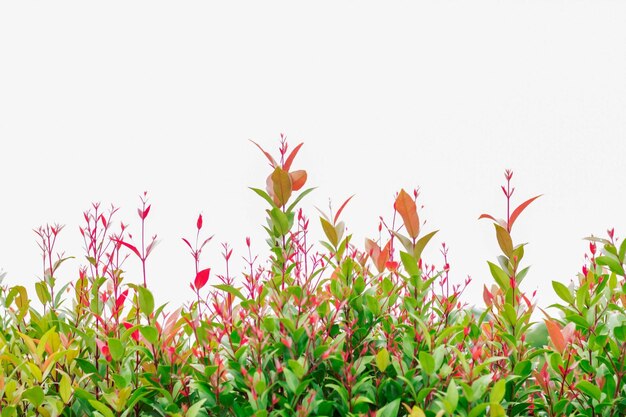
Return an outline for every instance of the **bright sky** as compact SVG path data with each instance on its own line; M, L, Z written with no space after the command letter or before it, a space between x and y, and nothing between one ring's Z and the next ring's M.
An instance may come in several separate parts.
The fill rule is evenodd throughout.
M249 235L259 256L268 255L264 240L265 203L246 187L264 187L269 166L249 138L275 153L283 132L293 145L304 142L294 167L308 170L310 186L318 187L302 204L312 221L313 237L322 237L315 206L326 210L330 198L336 209L350 194L356 194L343 215L356 243L377 235L378 215L391 218L394 192L420 186L424 231L440 229L425 257L441 265L440 246L444 240L450 248L451 279L458 283L469 275L474 279L464 300L482 305L482 284L492 282L486 261L494 261L499 253L492 224L476 220L483 211L503 218L506 203L500 189L505 168L514 169L515 202L543 193L514 225L513 242L528 242L525 262L533 266L524 284L528 292L537 289L540 307L555 301L550 281L569 283L582 266L586 235L604 235L611 226L619 237L626 235L626 203L623 188L626 171L626 3L617 1L492 1L426 2L206 2L118 1L4 2L0 3L0 267L8 273L4 285L25 284L34 294L34 283L43 274L33 228L48 222L66 224L57 246L77 258L64 264L57 275L60 285L76 278L79 265L85 263L79 231L83 212L95 201L122 207L116 220L123 220L137 235L139 195L148 190L152 208L146 230L161 240L148 263L148 280L158 301L176 306L192 298L193 261L180 237L194 237L197 214L203 213L205 229L216 236L205 251L203 266L223 274L220 242L230 242L239 260ZM140 282L137 260L128 259L126 281Z

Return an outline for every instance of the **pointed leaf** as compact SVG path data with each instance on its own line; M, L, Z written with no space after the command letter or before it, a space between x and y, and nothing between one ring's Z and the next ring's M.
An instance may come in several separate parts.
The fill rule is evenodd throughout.
M597 265L603 265L608 266L610 270L620 276L624 276L625 274L623 267L619 261L610 256L600 256L596 258Z
M210 268L208 268L198 272L196 276L194 281L194 285L198 291L205 286L209 278L210 272Z
M334 226L324 218L320 216L320 221L325 234L329 241L333 246L334 247L336 247L338 243L338 235L336 230Z
M250 189L267 201L272 207L276 207L276 205L268 193L260 189L250 187Z
M586 394L596 400L600 402L602 394L600 388L588 381L583 380L576 384L576 388L580 391Z
M567 286L557 281L552 281L552 284L553 288L559 297L566 302L572 305L576 304L575 303L575 300L573 296L570 292Z
M494 279L498 285L503 291L507 291L510 287L509 278L507 274L498 266L488 261L489 268L492 275Z
M418 260L421 258L421 255L425 247L432 238L438 231L439 230L435 230L419 239L415 244L414 250L413 251L415 259Z
M270 163L272 167L276 167L278 165L272 156L267 152L258 144L255 142L251 140L249 141L251 142L257 146L263 153L270 162Z
M114 240L114 241L123 245L130 249L133 252L141 259L141 255L137 248L134 246L133 245L121 240Z
M508 231L504 228L497 224L494 224L496 232L497 241L502 251L508 258L512 258L513 246L511 237Z
M400 405L400 398L397 398L391 402L387 404L376 412L376 417L397 417Z
M335 215L334 220L333 218L334 223L336 223L340 215L346 206L349 201L355 196L353 195L346 200L344 202L339 209Z
M415 202L403 188L399 194L394 204L394 208L402 217L406 230L410 237L414 239L419 235L420 225Z
M511 230L513 225L515 221L518 217L528 205L541 196L542 195L538 195L534 197L529 199L517 207L510 216L508 228L509 232Z
M302 147L303 143L301 143L298 145L292 150L284 164L283 169L287 171L289 171L293 162L293 161L299 150ZM294 186L294 190L296 190L295 188Z
M552 342L556 349L559 353L563 353L566 347L566 342L564 338L559 325L555 322L551 320L544 319L548 333Z

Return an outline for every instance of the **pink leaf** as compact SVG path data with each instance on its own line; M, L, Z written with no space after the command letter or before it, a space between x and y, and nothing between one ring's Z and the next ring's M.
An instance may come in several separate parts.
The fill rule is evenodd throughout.
M197 228L199 231L202 227L203 222L202 215L201 213L198 217L197 222Z
M198 272L194 281L194 285L195 287L198 291L205 286L209 278L210 271L210 267L206 269Z
M134 246L133 245L121 240L114 240L117 242L125 246L135 253L141 260L141 255L136 247Z
M182 238L183 241L187 244L189 248L193 250L193 249L191 245L189 242L186 238Z

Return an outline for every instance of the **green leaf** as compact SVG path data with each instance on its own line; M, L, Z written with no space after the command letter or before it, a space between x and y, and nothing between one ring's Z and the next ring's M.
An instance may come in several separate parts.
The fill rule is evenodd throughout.
M336 247L338 243L338 236L337 232L335 228L332 224L322 217L320 217L320 221L324 232L329 241L333 246L334 247Z
M71 381L68 375L64 373L59 383L59 393L62 400L64 404L68 404L70 400L72 392Z
M414 258L417 260L419 260L424 249L428 243L432 238L438 231L439 230L437 230L425 235L416 242L415 245L413 252Z
M532 371L532 362L529 360L525 360L520 362L519 362L515 365L514 370L514 374L522 377L526 377L530 375Z
M598 401L600 401L602 394L600 388L593 384L584 380L577 383L576 386L577 389L587 395Z
M383 407L379 409L376 413L376 417L397 417L400 405L400 398L397 398Z
M618 256L620 262L623 262L626 254L626 239L623 239L619 249Z
M206 398L200 400L191 406L187 411L185 415L185 417L197 417L201 410L203 405L207 399Z
M603 265L607 266L613 272L621 276L624 276L624 270L620 262L616 259L610 256L600 256L596 258L596 263L599 265Z
M452 379L449 385L444 399L445 401L444 403L447 410L452 415L456 409L457 405L458 405L459 395L455 381Z
M405 270L409 275L414 276L419 276L420 272L417 261L413 256L406 252L400 250L400 258Z
M313 191L316 187L311 188L304 190L306 191L301 192L298 196L287 209L286 211L289 212L293 211L293 210L300 201L308 194Z
M510 285L509 281L509 277L501 268L494 264L488 261L489 268L492 275L498 285L503 291L507 291Z
M44 393L43 389L39 386L35 386L30 388L29 388L23 392L22 397L27 400L32 404L33 404L35 408L39 407L44 401Z
M488 406L489 408L489 403L483 403L476 406L472 409L468 415L468 417L477 417L486 415L485 412L487 408Z
M376 364L378 368L382 373L386 370L390 363L390 359L389 354L386 348L382 348L376 355Z
M269 195L264 191L260 189L250 187L250 189L267 201L273 208L277 206L275 204Z
M139 308L142 313L148 318L154 311L154 298L151 292L146 288L140 285L129 284L137 291L138 296Z
M35 284L35 287L38 298L43 305L44 305L51 301L51 296L48 290L48 288L45 282L41 281Z
M246 298L243 295L240 290L230 285L224 284L215 284L217 285L212 285L213 287L229 293L245 302Z
M490 396L490 401L492 405L494 404L498 404L503 400L506 390L506 382L504 379L500 379L499 381L495 383L491 391Z
M274 228L278 234L279 238L285 235L289 232L289 220L286 214L277 208L273 208L269 213Z
M121 360L124 356L124 350L125 350L124 346L120 340L116 338L109 338L108 341L108 345L110 350L111 356L113 360L117 361Z
M575 300L573 296L570 292L567 286L557 281L552 281L552 286L556 293L560 298L566 302L571 305L575 305Z
M139 328L140 332L149 343L154 344L157 342L158 338L158 332L156 328L152 326L142 326Z
M419 354L419 359L420 365L422 369L427 375L431 375L434 374L435 370L435 361L432 355L425 351L420 351Z
M109 407L102 403L96 400L89 400L89 404L97 411L101 413L104 417L115 417L114 413L113 412Z

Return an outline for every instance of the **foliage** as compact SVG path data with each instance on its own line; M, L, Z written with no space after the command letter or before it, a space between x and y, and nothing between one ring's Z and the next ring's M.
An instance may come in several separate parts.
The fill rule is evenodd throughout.
M144 192L138 212L142 232L135 243L123 224L114 231L116 207L104 210L97 203L84 213L83 235L86 263L75 280L56 290L58 271L67 257L55 254L55 240L64 227L52 224L36 229L43 258L43 278L34 288L44 311L36 310L25 286L5 286L0 276L0 416L162 416L185 417L208 416L412 416L614 416L626 414L624 387L626 350L626 285L624 267L626 240L618 244L611 229L607 238L590 237L590 254L575 287L553 281L553 288L563 302L554 306L564 314L535 325L531 320L535 305L522 286L529 267L522 267L525 244L513 243L512 226L537 195L511 210L513 172L505 171L506 218L499 220L485 213L479 218L492 220L501 255L487 265L494 282L483 290L485 309L471 310L459 300L470 281L451 283L446 244L442 244L443 266L427 263L421 254L438 231L425 231L417 210L418 191L400 190L394 201L392 222L381 221L377 238L367 239L361 247L353 242L341 216L351 197L334 213L320 215L319 223L326 239L318 247L307 240L311 223L297 204L314 189L305 189L307 171L291 169L302 143L290 151L284 136L276 159L258 145L272 167L264 188L252 188L266 203L268 256L266 263L254 256L247 238L246 270L239 276L211 274L211 268L202 265L201 253L212 238L204 236L202 215L195 221L195 239L182 238L194 259L196 275L188 278L195 300L171 312L155 304L146 276L146 264L159 240L146 238L146 224L151 207ZM137 283L128 282L123 266L129 256L140 260L143 272ZM234 251L224 244L223 253L227 266Z

